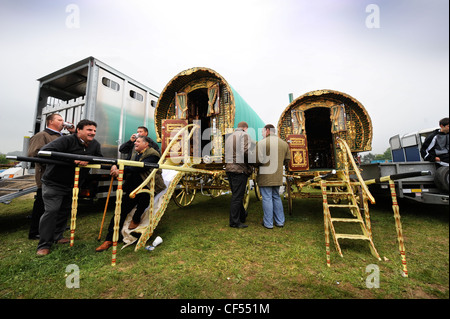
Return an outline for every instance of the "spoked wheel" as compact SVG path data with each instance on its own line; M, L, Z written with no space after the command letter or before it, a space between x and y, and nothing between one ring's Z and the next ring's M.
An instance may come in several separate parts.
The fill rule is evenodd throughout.
M182 178L180 182L174 192L172 196L172 198L178 207L185 207L190 205L193 201L195 197L196 193L196 188L192 186L194 186L193 179L195 179L191 176L184 176L186 177Z
M211 182L210 186L212 187L209 189L208 190L209 195L210 193L211 198L216 198L222 194L222 191L229 187L226 180L225 180L221 177L217 177Z
M292 193L291 184L292 184L289 179L290 178L286 178L286 186L285 190L287 197L288 205L288 209L289 215L292 215Z
M254 189L257 200L261 201L262 200L262 196L260 192L260 189L256 181L257 180L253 180Z
M247 211L248 209L250 198L250 179L248 179L247 182L246 188L243 200L243 205L245 210Z
M335 196L331 197L330 202L332 202L334 204L340 204L342 200L343 194L344 196L345 191L344 187L338 186L333 186L331 187L330 188L331 192L335 194L333 195ZM337 194L339 193L344 193L341 195Z

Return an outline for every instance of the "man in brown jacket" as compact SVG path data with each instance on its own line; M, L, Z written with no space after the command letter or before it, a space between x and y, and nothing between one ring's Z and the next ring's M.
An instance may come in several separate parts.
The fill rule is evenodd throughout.
M64 129L64 121L61 115L54 113L46 117L46 128L42 131L36 134L30 138L28 149L28 157L36 157L41 148L62 135L61 131ZM35 180L37 188L31 219L31 223L29 233L29 239L39 239L39 221L44 212L44 203L42 197L42 185L41 178L45 170L45 165L43 164L35 163ZM76 130L72 127L66 129L72 133Z
M248 178L252 172L252 167L249 163L248 159L251 152L251 137L247 134L248 126L247 122L240 122L235 132L226 139L225 146L225 155L226 169L225 169L229 182L232 194L230 209L230 213L229 226L236 228L244 228L249 226L244 224L247 214L243 205L243 200L245 193Z
M262 203L264 215L263 220L263 226L269 229L273 229L273 224L274 220L277 227L284 227L285 219L282 202L278 191L283 184L283 165L288 165L290 158L290 153L288 144L275 135L275 126L269 124L264 127L262 132L264 139L257 143L257 162L260 164L257 177L257 181L262 197Z

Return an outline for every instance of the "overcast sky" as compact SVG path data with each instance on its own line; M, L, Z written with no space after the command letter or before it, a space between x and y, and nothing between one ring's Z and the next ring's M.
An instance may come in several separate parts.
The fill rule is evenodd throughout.
M437 126L439 119L448 116L449 98L449 0L238 0L217 1L213 0L79 0L0 0L0 120L0 154L22 149L23 137L31 133L38 90L37 79L89 56L93 56L158 92L179 72L192 67L208 67L220 73L260 116L264 122L276 125L282 112L289 104L289 93L293 93L294 98L313 90L330 89L347 93L362 103L371 117L374 130L372 153L381 154L389 147L388 140L391 136Z

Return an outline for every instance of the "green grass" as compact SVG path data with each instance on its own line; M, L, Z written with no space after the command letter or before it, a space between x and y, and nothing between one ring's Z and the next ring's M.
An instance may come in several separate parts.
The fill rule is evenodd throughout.
M320 200L293 200L294 211L292 216L286 214L286 227L267 230L261 226L262 216L261 204L252 195L246 230L228 227L229 194L215 199L198 194L192 206L182 209L171 202L149 242L159 235L165 241L152 252L143 249L135 252L133 246L118 251L116 267L111 267L111 250L101 253L95 251L104 206L103 202L80 202L79 206L74 247L55 245L49 256L36 257L37 241L28 240L28 227L33 201L29 196L15 199L10 205L0 205L0 298L5 299L95 299L131 298L136 299L417 299L449 299L449 216L448 207L427 206L405 202L400 203L409 278L403 278L394 220L389 201L380 201L375 205L370 205L374 242L382 260L378 260L372 256L367 244L359 241L340 241L344 257L340 257L332 244L331 249L331 268L326 267L326 262L322 205ZM380 271L380 287L369 289L366 285L366 266L376 264ZM70 289L66 287L66 278L72 274L65 269L72 263L80 268L80 288ZM110 202L103 232L103 239L115 205ZM286 212L288 202L283 201Z

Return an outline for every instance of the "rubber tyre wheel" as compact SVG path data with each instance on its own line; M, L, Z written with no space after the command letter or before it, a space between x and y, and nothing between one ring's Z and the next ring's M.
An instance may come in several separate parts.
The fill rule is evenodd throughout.
M442 166L437 169L434 177L434 181L439 190L440 190L446 193L449 193L449 167L447 166Z

